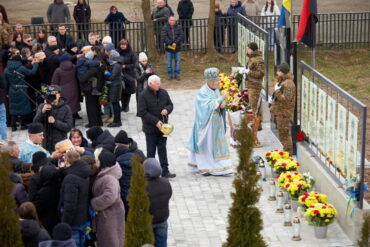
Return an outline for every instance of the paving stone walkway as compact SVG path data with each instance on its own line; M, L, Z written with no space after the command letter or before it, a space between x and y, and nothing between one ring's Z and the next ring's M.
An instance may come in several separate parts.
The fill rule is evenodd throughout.
M233 176L227 177L204 177L199 174L188 171L186 166L188 153L186 146L191 130L194 117L194 108L195 90L184 90L180 91L169 91L174 104L174 111L170 118L170 122L175 125L175 130L168 139L168 153L171 171L176 173L178 177L170 180L173 188L173 194L170 204L168 247L221 247L227 236L228 210L232 202L230 196L232 189ZM302 223L302 241L298 242L291 241L292 231L291 227L283 227L283 214L275 214L276 203L268 201L268 190L266 183L258 206L263 213L264 229L262 233L269 246L274 247L304 247L308 246L323 247L344 247L355 246L348 238L337 223L330 225L327 238L322 240L315 239L312 227ZM130 107L131 111L127 114L123 114L123 128L136 140L141 148L145 151L145 137L141 129L141 120L136 117L136 107L135 96L132 100ZM269 150L282 147L279 142L269 129L269 124L263 124L263 130L259 132L259 138L265 148L255 150L255 155L260 155ZM20 143L26 139L26 131L8 132L8 140L14 140ZM231 148L234 165L237 165L238 159L235 150ZM85 133L84 122L78 119L77 126ZM117 133L121 128L110 129L113 134ZM81 114L85 120L87 115L84 110Z

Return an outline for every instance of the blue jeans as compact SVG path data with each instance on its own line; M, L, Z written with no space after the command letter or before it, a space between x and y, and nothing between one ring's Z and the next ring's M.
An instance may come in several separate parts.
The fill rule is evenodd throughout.
M158 224L153 224L152 226L155 239L155 247L167 247L168 226L168 225L167 221L166 221Z
M76 244L77 247L84 247L85 245L85 234L84 230L85 226L80 226L82 227L72 227L72 239L75 240Z
M168 76L174 76L172 75L179 76L180 74L180 58L181 52L173 52L167 51L165 52L166 56L167 66L167 70ZM172 62L173 58L175 61L175 69L173 74L172 63Z
M6 115L5 104L3 103L1 104L0 105L0 135L2 140L7 140L7 132L6 119Z
M104 115L111 115L113 113L113 109L111 104L107 105L104 105L103 107L103 111Z

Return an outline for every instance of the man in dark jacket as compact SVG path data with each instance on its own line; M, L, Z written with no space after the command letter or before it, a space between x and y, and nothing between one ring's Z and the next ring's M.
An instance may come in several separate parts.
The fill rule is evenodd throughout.
M66 25L65 24L62 24L58 25L58 32L56 36L57 41L59 49L63 52L67 50L68 46L69 48L73 42L73 40L72 36L71 36L66 33L67 31Z
M131 164L132 164L131 160L135 153L131 152L126 146L120 145L115 147L114 153L116 157L116 159L120 166L122 170L122 176L119 180L121 191L120 190L121 196L121 198L124 204L125 210L125 218L127 219L128 212L129 208L129 205L127 200L127 196L129 191L130 185L130 181L132 174L132 168Z
M78 1L75 7L74 6L73 16L77 24L78 34L78 39L82 39L83 36L86 40L87 38L88 32L90 27L89 24L91 17L91 11L90 7L86 1L84 0L78 0Z
M103 129L99 126L95 126L93 127L92 127L86 131L87 138L90 139L92 147L95 149L102 147L109 150L113 153L114 147L114 138L111 133L107 130L103 131Z
M48 21L50 23L70 23L70 14L68 6L64 4L63 0L54 0L54 2L48 6L47 15ZM57 27L53 26L52 26L53 29Z
M192 19L191 21L194 12L194 8L193 4L191 0L181 0L178 5L177 10L179 17L179 19L180 23L183 28L184 35L184 39L186 44L189 45L190 39L190 28L192 25Z
M60 49L59 51L57 40L55 36L49 36L47 40L47 46L45 49L45 53L46 57L44 61L45 67L45 80L47 84L51 83L54 72L59 66Z
M152 14L152 18L154 27L154 31L156 36L156 41L157 49L159 49L163 52L163 43L161 39L161 31L163 26L167 21L170 16L171 16L169 8L166 7L166 4L164 0L157 0L157 4L156 8L153 9Z
M4 150L5 151L9 154L11 165L12 163L13 172L18 173L25 173L30 171L30 167L31 167L29 163L28 164L19 159L20 150L18 145L13 141L9 141L5 143Z
M160 87L161 83L160 78L156 75L151 75L148 80L148 88L143 91L139 97L137 116L141 117L143 125L143 131L146 137L147 157L154 158L156 153L156 149L158 148L158 154L161 165L163 171L162 175L163 177L172 178L177 175L170 173L168 166L169 166L167 158L167 150L166 145L167 139L160 130L163 124L168 121L168 116L173 110L173 104L169 96L168 92Z
M180 80L180 63L181 47L183 40L183 34L182 27L176 23L176 18L172 16L168 19L168 23L162 28L161 37L165 45L165 51L167 62L167 66L168 80L172 80L174 76L176 80ZM175 62L175 69L173 72L172 64L172 60L176 61Z
M172 189L170 184L168 180L160 177L162 170L158 162L155 158L148 158L144 163L144 176L148 179L147 189L148 195L150 202L150 213L153 217L152 226L155 239L155 246L167 246L167 233L168 227L167 220L169 216L169 201L172 195Z
M61 96L59 86L52 85L47 88L47 90L50 95L55 100L41 104L38 109L34 118L34 122L42 123L44 127L44 134L45 138L43 141L43 147L50 152L55 151L55 144L60 141L67 139L67 135L73 126L73 120L72 113L70 107L66 103L66 102Z
M121 130L116 134L115 139L115 145L118 146L125 146L131 152L138 155L144 160L146 159L146 157L142 151L142 150L139 149L136 141L135 141L131 138L129 138L126 132L127 131Z
M72 237L76 242L77 246L84 246L85 238L85 225L88 219L88 207L89 185L90 168L85 161L80 160L80 154L76 151L68 151L65 155L65 168L63 172L65 176L62 183L60 195L59 210L61 213L61 221L70 225L72 229Z

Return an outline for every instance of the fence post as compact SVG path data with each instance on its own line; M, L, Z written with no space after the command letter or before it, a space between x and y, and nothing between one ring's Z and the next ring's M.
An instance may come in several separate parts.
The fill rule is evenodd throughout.
M367 118L366 120L367 114L367 107L363 107L362 114L362 142L361 151L360 170L360 189L359 204L359 208L361 209L363 208L364 192L364 175L365 163L366 143L366 126Z

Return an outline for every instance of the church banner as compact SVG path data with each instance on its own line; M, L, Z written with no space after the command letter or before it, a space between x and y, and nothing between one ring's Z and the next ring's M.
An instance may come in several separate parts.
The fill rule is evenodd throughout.
M309 88L310 92L309 99L310 104L309 105L309 118L308 116L309 121L309 125L308 127L309 131L308 133L311 141L312 141L315 143L317 143L317 85L315 84L311 81L309 81Z
M337 123L336 138L335 142L336 144L335 163L338 168L345 174L346 172L346 168L345 164L346 160L346 141L347 119L347 110L343 105L339 104L337 104L338 110Z
M302 74L302 79L301 88L302 92L301 93L302 97L301 102L301 130L307 134L308 134L308 126L309 104L309 79L303 75Z
M316 139L317 137L317 143L320 151L323 152L326 150L326 141L325 134L326 116L327 100L327 96L326 92L319 88L318 89L318 101L317 128L317 134Z
M347 169L347 178L356 177L356 169L358 153L358 130L359 120L355 115L350 112L349 111L348 120L348 135L347 148L346 157L347 163L346 161Z
M328 96L327 99L327 103L328 107L327 112L327 120L325 126L325 137L326 141L325 152L327 157L334 162L335 162L335 147L336 149L335 140L335 136L336 130L335 132L336 120L336 102L332 97Z

